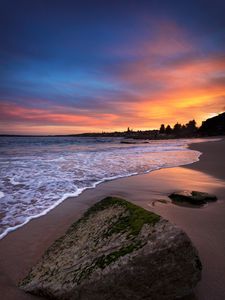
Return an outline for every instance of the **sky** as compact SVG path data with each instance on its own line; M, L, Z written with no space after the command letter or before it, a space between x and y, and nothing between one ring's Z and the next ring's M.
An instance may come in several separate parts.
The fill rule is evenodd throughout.
M181 1L171 0L137 0L104 1L68 0L0 0L0 134L69 134L74 133L125 130L129 127L135 130L143 130L159 128L161 123L173 125L177 122L184 124L194 118L200 126L202 121L225 110L225 0L185 0Z

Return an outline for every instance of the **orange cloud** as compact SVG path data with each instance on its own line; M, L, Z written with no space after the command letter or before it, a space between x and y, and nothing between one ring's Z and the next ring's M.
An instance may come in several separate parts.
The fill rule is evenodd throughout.
M38 133L46 133L51 132L57 133L57 130L61 132L73 133L77 128L82 129L93 128L89 131L93 131L93 129L99 129L109 125L117 116L110 114L97 114L94 116L87 116L84 110L82 114L76 114L74 113L70 114L67 112L63 112L63 107L61 107L61 113L55 113L45 109L38 109L23 107L9 103L5 102L1 104L1 128L6 132L15 132L15 125L17 133L23 133L27 132L31 133L35 133L38 128ZM57 111L60 108L56 108Z
M225 55L221 53L204 54L204 51L197 50L197 45L193 45L185 32L172 23L165 23L159 27L159 33L152 41L136 44L136 53L140 54L130 62L126 63L115 70L116 75L127 87L131 87L136 94L136 103L132 103L138 117L138 125L144 128L152 127L158 128L160 123L174 123L178 121L184 123L193 118L197 120L199 124L211 114L215 114L224 110L225 106Z
M1 104L1 124L2 132L9 133L20 133L59 134L64 133L123 130L129 126L135 129L159 128L161 123L172 125L177 122L185 123L194 117L200 126L201 121L214 114L224 111L225 107L225 55L221 53L206 53L196 45L185 31L172 22L160 22L153 35L143 40L137 39L136 43L120 49L113 50L109 53L120 57L120 63L105 69L107 75L105 76L109 83L117 84L120 88L118 92L114 94L114 90L110 90L108 94L103 91L99 90L99 94L93 101L88 103L84 108L66 107L62 104L50 106L46 108L32 108L11 104L6 101ZM152 26L151 22L146 26Z

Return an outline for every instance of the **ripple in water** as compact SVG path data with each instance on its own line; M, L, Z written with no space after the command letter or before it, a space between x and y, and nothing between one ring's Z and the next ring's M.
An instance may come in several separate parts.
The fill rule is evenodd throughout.
M31 219L45 214L64 200L69 196L77 196L84 190L88 188L92 188L103 181L137 174L141 174L161 168L165 168L187 164L198 160L200 153L196 151L192 151L187 148L187 145L190 140L180 140L152 141L148 144L129 145L120 143L120 139L116 138L104 138L100 139L88 138L62 137L35 137L29 138L19 137L15 138L5 137L0 137L0 238L4 237L7 233L25 224ZM195 140L196 143L201 140Z

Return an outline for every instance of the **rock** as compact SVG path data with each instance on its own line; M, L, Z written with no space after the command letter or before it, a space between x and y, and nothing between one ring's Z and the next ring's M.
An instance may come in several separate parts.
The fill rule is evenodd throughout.
M145 140L131 139L123 139L125 140L121 140L120 143L123 144L148 144L149 142Z
M177 202L188 202L195 205L201 205L205 204L210 201L216 201L217 199L218 198L214 195L202 192L196 191L182 191L180 192L172 193L172 194L168 196L174 201Z
M39 262L19 285L25 291L33 294L46 296L52 299L89 300L124 300L129 299L136 300L143 299L166 300L182 297L190 293L200 279L201 275L201 263L196 251L187 235L180 229L157 215L119 198L107 197L90 208L83 217L71 226L64 236L55 241L52 246L48 249Z

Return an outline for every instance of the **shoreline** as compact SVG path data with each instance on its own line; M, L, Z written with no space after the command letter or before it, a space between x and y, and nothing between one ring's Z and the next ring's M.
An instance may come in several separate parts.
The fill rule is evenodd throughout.
M221 179L225 181L225 172L223 168L221 167L224 166L225 168L224 164L223 151L220 147L215 147L215 143L220 142L224 143L223 142L225 141L225 137L222 137L221 140L213 142L207 142L207 147L208 151L204 151L204 147L205 146L201 145L205 143L198 143L190 144L188 147L192 150L196 150L201 152L200 159L197 161L193 163L189 164L184 167L186 167L193 170L201 170L201 171ZM221 161L214 159L220 157ZM221 165L222 162L222 166Z
M151 170L151 169L141 174L136 173L132 173L127 175L120 175L103 179L94 183L93 186L81 188L76 191L77 192L71 193L66 193L51 206L36 215L30 216L22 223L12 227L9 227L4 231L0 234L0 240L7 236L10 233L17 230L22 227L29 223L31 221L37 218L47 215L50 211L54 209L66 200L70 198L75 198L82 194L85 191L89 189L94 189L99 185L105 183L109 181L116 180L123 178L128 178L134 176L144 175L158 170L177 167L183 167L187 165L192 164L199 161L199 156L200 157L202 153L198 151L200 153L197 158L198 160L196 161L190 162L180 165L176 166L164 167L157 169ZM196 143L193 138L191 143L187 143L187 148L188 148L195 151L195 149L191 149L190 145L195 144L200 144L203 142ZM217 137L213 138L207 137L203 143L213 141L218 139ZM203 138L195 138L200 140ZM186 140L182 138L181 140ZM0 197L1 199L1 194Z
M225 142L223 140L215 142L196 143L189 146L191 149L199 151L203 153L198 161L188 165L183 166L157 170L143 175L139 175L103 182L93 189L88 189L75 198L68 198L44 216L32 220L24 226L8 234L5 238L0 241L0 266L1 270L0 281L0 291L2 296L1 300L8 300L19 299L23 300L34 299L45 299L25 294L16 287L18 280L25 276L30 268L36 263L43 253L57 237L61 236L71 224L79 218L85 210L95 202L109 195L115 195L123 197L137 204L155 212L175 223L186 231L200 252L200 256L203 261L203 277L202 281L195 291L196 297L191 299L205 300L204 295L210 296L210 291L214 298L206 298L215 300L225 298L225 288L219 285L225 272L222 273L223 263L209 264L214 272L215 289L210 287L212 279L208 273L208 268L204 269L205 261L208 264L209 253L204 253L205 242L210 242L206 238L211 238L210 234L210 230L214 233L214 227L210 229L207 223L203 223L207 228L206 236L201 237L201 232L196 231L194 224L199 221L203 221L216 213L217 233L212 236L220 245L218 248L219 254L213 252L212 245L208 244L213 260L224 259L225 247L221 238L225 236L224 232L225 228L225 221L219 219L225 211L224 181L219 180L225 178L223 166L221 164L223 150L221 150L221 145L225 150ZM205 190L210 192L215 191L219 197L219 201L202 209L179 207L170 204L164 205L159 202L153 204L153 200L167 199L168 191L177 187L174 184L182 186L188 184L193 187L194 182L196 187L201 186ZM213 163L207 162L210 156L214 157ZM207 174L211 174L217 177L213 177ZM219 271L215 269L219 266ZM205 173L198 171L203 170Z

